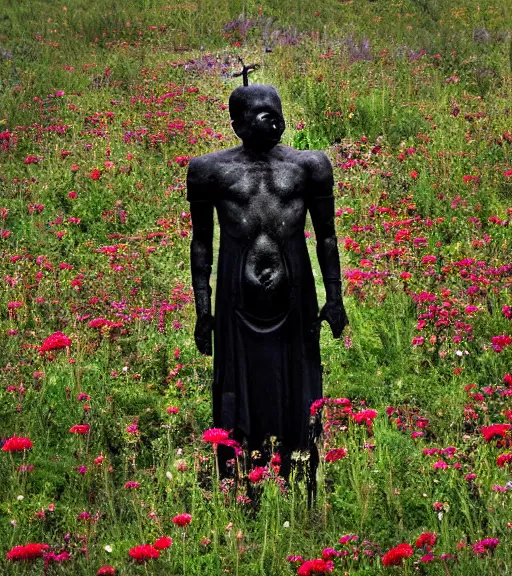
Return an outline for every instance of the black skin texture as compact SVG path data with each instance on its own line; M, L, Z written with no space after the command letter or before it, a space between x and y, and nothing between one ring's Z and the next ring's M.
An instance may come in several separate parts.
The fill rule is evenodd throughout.
M340 263L334 224L334 206L332 165L322 151L298 151L279 143L285 128L280 99L272 86L254 84L234 91L230 98L230 112L233 128L243 145L194 158L188 167L187 185L193 228L191 248L191 269L197 316L194 336L198 350L205 355L212 355L212 332L224 328L216 325L212 313L210 279L213 257L214 207L217 211L222 236L228 237L245 254L241 267L241 290L245 311L252 318L271 320L286 312L290 298L290 279L285 256L287 243L301 233L303 241L306 212L310 213L316 237L316 250L325 288L326 302L311 326L312 337L318 345L321 321L328 322L334 338L340 338L348 320L342 299ZM255 448L262 437L245 439L251 448ZM298 448L290 438L285 445L290 450ZM214 425L223 425L222 421L216 423L214 405ZM224 353L215 349L215 355Z
M233 129L243 141L244 145L194 158L190 163L187 179L188 194L193 198L195 188L229 192L224 199L216 204L220 225L244 243L251 243L250 262L247 271L248 281L259 282L270 290L282 271L278 259L278 245L303 222L304 203L299 198L306 181L311 181L319 200L308 206L314 227L317 243L317 253L326 291L326 302L319 315L318 330L323 319L329 324L334 338L340 338L348 320L342 300L339 256L334 225L334 198L329 198L333 184L332 167L324 153L317 151L298 151L278 144L285 126L280 99L272 86L254 85L234 91L241 93L236 104L242 111L238 118L232 118ZM211 355L214 321L211 311L211 291L209 283L213 259L213 204L208 202L191 202L191 214L193 226L193 238L191 246L191 271L196 303L197 320L194 335L197 348L202 354Z

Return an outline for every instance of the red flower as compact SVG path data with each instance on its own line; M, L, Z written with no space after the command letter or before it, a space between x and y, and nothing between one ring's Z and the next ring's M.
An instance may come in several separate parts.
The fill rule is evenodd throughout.
M320 559L316 559L312 560L306 561L299 567L297 574L299 576L324 575L332 572L334 568L334 564L332 560L327 561Z
M97 169L94 169L91 173L90 175L91 179L95 180L99 180L99 179L101 176L101 170Z
M510 424L494 424L492 425L480 428L480 429L485 441L488 442L497 436L503 438L510 429Z
M413 555L413 549L411 545L407 543L403 543L395 547L390 550L383 556L382 561L383 566L394 566L401 565L403 559L409 557Z
M352 416L353 420L358 424L363 423L370 425L372 424L372 420L378 415L377 411L371 409L367 409L357 413L353 413Z
M218 428L207 429L203 434L203 441L206 442L212 443L213 445L217 445L224 442L224 441L228 440L229 432L225 430Z
M177 515L173 519L172 517L172 522L176 525L180 527L188 526L187 525L191 523L192 517L190 514L185 513Z
M72 343L70 338L61 332L57 331L45 339L39 349L40 355L47 351L60 349L70 347Z
M327 453L325 457L325 461L329 463L335 462L346 457L348 452L347 449L343 448L335 448L337 449L332 449L328 452Z
M88 433L90 429L90 425L86 424L78 424L80 425L75 425L70 428L69 432L73 433L78 434L84 435Z
M159 550L161 550L169 548L172 544L172 539L168 537L164 536L159 538L154 542L154 547L158 549Z
M115 568L109 565L105 565L101 567L100 567L97 572L97 576L111 576L115 575Z
M417 539L415 543L415 548L420 548L426 546L434 546L436 542L437 536L435 533L431 533L425 532L427 533L422 533Z
M139 562L143 562L153 558L154 559L158 558L160 555L159 551L153 546L149 544L143 544L135 547L129 550L129 554L135 561Z
M496 462L499 467L503 467L507 464L511 463L512 461L512 453L501 453L497 458Z
M420 176L419 175L418 171L414 170L413 169L410 173L411 178L416 179Z
M23 437L19 437L13 436L7 440L2 447L2 451L10 452L21 451L33 448L33 443L29 438Z
M27 543L29 544L14 546L11 550L7 552L6 557L9 560L30 560L38 558L43 556L44 551L50 547L45 544L31 543Z
M268 472L267 468L263 467L256 467L250 472L249 472L247 476L250 482L255 484L260 482L268 476Z

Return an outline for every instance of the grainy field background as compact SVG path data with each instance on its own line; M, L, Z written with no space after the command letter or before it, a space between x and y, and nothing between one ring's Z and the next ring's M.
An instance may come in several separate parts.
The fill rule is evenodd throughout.
M210 2L170 4L163 1L4 1L0 16L0 397L0 574L239 575L390 574L459 575L506 574L512 571L511 461L512 384L511 231L512 207L511 2L427 0ZM343 268L344 297L351 325L341 340L333 340L326 326L321 334L325 394L318 505L308 512L303 481L282 484L277 463L234 482L216 482L214 445L202 436L212 425L210 403L211 359L199 356L192 339L195 318L189 268L191 226L184 181L189 158L235 144L226 107L240 59L262 66L250 80L274 84L281 94L288 127L283 141L299 149L324 148L335 167L336 222ZM306 231L316 271L315 238L310 225Z

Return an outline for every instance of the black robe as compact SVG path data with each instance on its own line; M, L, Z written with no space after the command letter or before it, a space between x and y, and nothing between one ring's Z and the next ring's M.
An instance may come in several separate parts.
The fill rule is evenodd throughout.
M310 445L310 406L313 401L322 397L321 367L319 341L318 308L315 285L303 230L299 231L283 242L281 249L288 275L286 300L287 304L283 310L272 311L271 317L263 320L251 315L251 304L244 288L242 277L246 247L239 238L232 238L227 232L221 232L215 304L213 409L214 426L234 431L234 438L248 440L250 449L257 448L267 436L276 436L288 450L306 450ZM265 302L255 304L258 309L265 308Z

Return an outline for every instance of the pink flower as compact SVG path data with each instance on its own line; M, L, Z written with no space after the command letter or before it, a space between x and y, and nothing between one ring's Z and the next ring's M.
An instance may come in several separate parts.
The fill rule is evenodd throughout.
M268 469L264 467L256 467L248 473L247 477L251 483L256 484L268 477Z
M70 338L61 332L57 331L45 339L41 345L39 349L40 355L48 351L61 349L70 347L72 343Z
M183 513L172 518L172 522L176 525L180 527L182 527L186 526L191 523L192 518L191 514Z
M334 564L332 560L326 561L322 559L315 559L313 560L305 561L299 568L297 574L299 576L303 576L324 575L332 572L334 568Z
M167 408L167 412L170 414L177 414L179 412L179 408L175 406L170 406Z
M99 180L99 179L101 176L101 170L99 169L95 169L91 172L90 177L91 179L95 180Z
M494 551L500 542L498 538L487 538L473 544L472 548L474 553L477 555L483 555L490 551Z
M135 481L127 481L124 486L127 489L137 489L140 487L140 483L139 483Z
M222 443L227 440L229 436L229 432L225 430L218 428L212 428L207 430L203 434L203 438L202 438L204 442L212 443L214 446Z

